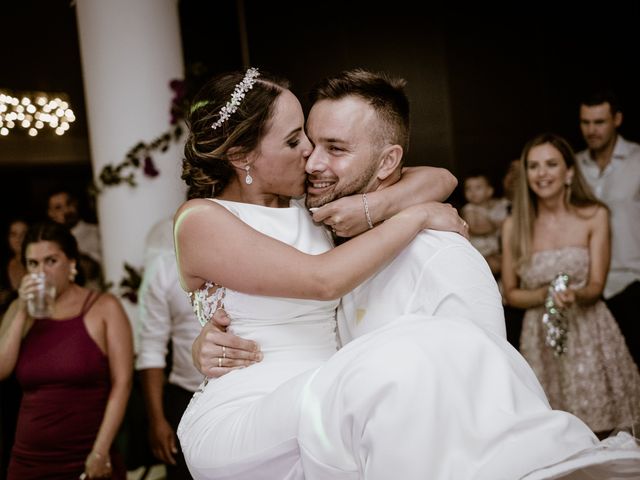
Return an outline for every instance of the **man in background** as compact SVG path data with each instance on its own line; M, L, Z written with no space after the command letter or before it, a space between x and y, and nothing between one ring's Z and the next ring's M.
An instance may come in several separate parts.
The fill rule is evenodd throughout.
M587 148L577 154L577 161L584 176L596 197L606 204L610 210L612 246L610 268L604 291L605 302L618 322L636 364L640 366L640 323L635 305L640 297L640 144L626 140L617 132L623 121L623 115L616 95L611 90L602 90L585 97L580 103L580 126Z
M80 217L78 199L69 189L59 189L51 192L48 197L47 214L52 221L67 226L78 242L80 254L79 270L83 274L86 285L99 290L103 290L102 255L100 233L97 225L86 222Z
M100 234L97 225L86 222L80 218L78 199L73 193L65 189L61 189L52 192L49 196L47 213L50 219L68 227L77 240L80 251L88 255L94 260L100 264L102 258Z
M180 286L173 242L173 218L167 218L154 225L147 236L145 246L145 265L138 306L140 327L139 346L135 367L139 372L148 420L148 438L153 455L167 466L167 480L182 480L191 478L176 436L176 430L183 413L203 378L193 365L191 355L191 346L201 327L194 314L187 296Z

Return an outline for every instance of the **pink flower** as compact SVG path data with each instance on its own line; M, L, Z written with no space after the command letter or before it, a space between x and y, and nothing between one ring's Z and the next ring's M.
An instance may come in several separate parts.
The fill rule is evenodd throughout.
M145 175L149 177L156 177L159 173L154 163L152 158L150 156L146 156L144 160L144 165L143 170Z

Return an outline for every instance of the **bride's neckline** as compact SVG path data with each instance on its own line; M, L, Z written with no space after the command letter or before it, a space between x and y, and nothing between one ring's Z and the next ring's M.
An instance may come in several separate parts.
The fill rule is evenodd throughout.
M206 199L212 201L217 201L231 204L240 205L244 205L263 209L276 210L287 210L297 208L294 198L289 198L289 207L274 207L257 204L239 201L219 198L210 197Z

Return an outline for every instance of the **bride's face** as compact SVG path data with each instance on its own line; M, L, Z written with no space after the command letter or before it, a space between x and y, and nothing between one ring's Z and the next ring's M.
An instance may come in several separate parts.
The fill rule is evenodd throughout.
M264 193L285 196L298 196L303 194L306 179L305 170L305 162L313 148L304 131L304 114L299 101L289 90L285 90L277 99L274 108L274 114L269 123L268 129L260 143L251 166L250 174L259 184Z

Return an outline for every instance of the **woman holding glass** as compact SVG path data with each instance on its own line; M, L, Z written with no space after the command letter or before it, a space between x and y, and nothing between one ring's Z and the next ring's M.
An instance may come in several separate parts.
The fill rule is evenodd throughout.
M5 378L14 370L23 390L23 398L18 418L15 443L11 455L8 478L18 480L48 478L52 479L93 478L126 478L126 472L123 463L112 450L112 444L123 418L131 386L133 349L131 329L125 312L115 296L91 291L77 283L78 248L76 240L66 227L52 222L33 225L27 232L23 243L22 258L28 272L20 284L19 295L6 312L0 331L0 378ZM45 275L49 291L56 290L50 311L34 316L33 302L42 286L37 273Z

